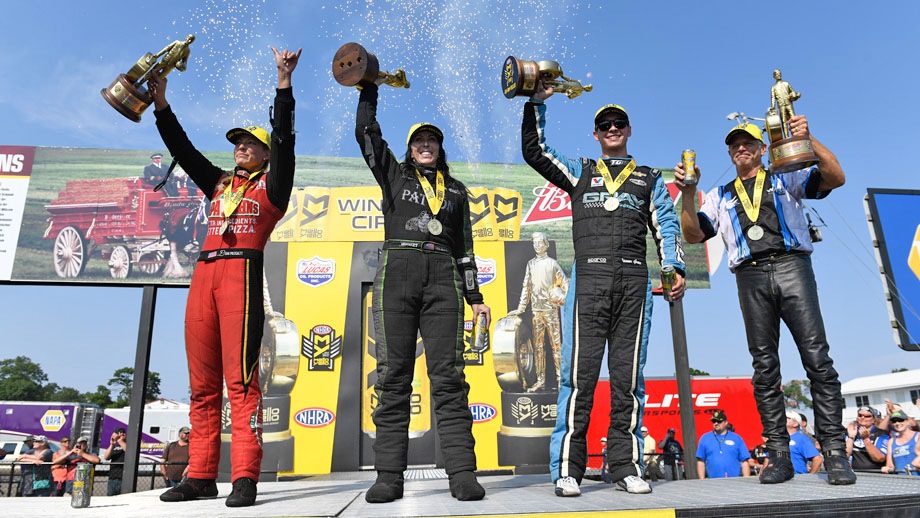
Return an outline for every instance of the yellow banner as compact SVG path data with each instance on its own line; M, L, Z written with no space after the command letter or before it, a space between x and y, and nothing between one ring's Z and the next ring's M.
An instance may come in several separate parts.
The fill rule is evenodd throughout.
M332 189L332 197L330 206L326 240L341 241L384 241L384 230L380 188L376 186L361 186L359 187L341 187Z
M470 217L474 239L478 241L491 240L498 240L498 235L495 226L495 216L491 206L491 193L488 188L480 187L469 187L469 197Z
M323 243L320 249L321 255L316 255L317 245L310 243L290 243L288 251L286 292L285 297L286 317L295 323L301 335L302 344L298 377L291 394L291 432L295 439L294 473L328 473L331 469L340 381L347 299L343 294L348 293L353 244L348 242Z
M519 191L503 188L494 188L492 192L491 204L497 230L497 239L514 241L520 239L520 230L522 218L521 212L523 200L522 196Z

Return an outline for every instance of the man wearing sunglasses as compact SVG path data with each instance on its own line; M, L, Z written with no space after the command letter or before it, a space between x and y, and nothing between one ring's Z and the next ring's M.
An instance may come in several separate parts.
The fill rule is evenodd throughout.
M608 470L615 487L631 493L651 493L651 487L643 478L643 439L640 433L645 392L643 372L652 310L651 284L646 259L646 238L650 229L658 246L660 265L673 267L678 275L669 296L678 301L684 294L684 263L677 215L659 170L637 165L626 149L632 130L625 108L609 103L595 113L593 137L600 145L600 158L569 159L545 143L546 101L554 91L541 82L524 108L522 128L522 150L525 161L542 176L570 196L575 260L564 307L560 386L557 403L557 421L550 443L550 467L557 497L579 496L587 458L586 433L601 362L606 348L610 380L611 410L607 441Z
M741 310L754 369L752 384L769 451L769 463L760 474L760 482L766 484L783 483L795 474L790 457L790 438L786 427L779 352L779 328L781 319L792 334L811 385L814 407L816 434L824 452L828 483L835 485L853 484L857 481L846 456L845 428L842 424L843 401L840 383L830 355L817 294L817 287L810 257L813 250L802 199L822 199L845 182L845 175L834 154L810 135L807 118L798 114L788 121L792 135L810 137L821 164L783 174L770 174L763 168L762 159L767 148L760 129L754 124L744 123L732 128L725 137L729 156L736 169L737 177L723 186L718 186L708 193L700 211L696 211L697 185L684 185L685 172L681 163L675 167L675 182L682 192L681 225L684 237L689 243L699 243L720 234L725 244L730 270L735 274Z
M886 444L888 436L887 430L879 429L876 425L878 413L874 408L867 406L858 407L856 419L848 425L846 443L848 456L851 456L851 465L854 470L863 471L878 471L885 466L887 453Z

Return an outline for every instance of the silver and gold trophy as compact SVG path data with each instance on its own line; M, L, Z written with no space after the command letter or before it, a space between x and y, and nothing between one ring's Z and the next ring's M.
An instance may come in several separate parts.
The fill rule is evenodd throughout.
M127 118L135 122L140 122L142 113L154 102L147 90L145 84L151 76L166 77L174 68L185 72L190 54L189 46L195 39L195 35L189 34L185 40L177 40L171 43L155 54L147 52L135 63L127 73L119 75L108 87L101 90L101 94L110 106Z
M802 169L818 163L819 159L814 152L812 142L808 136L792 136L789 126L789 120L795 115L792 103L800 98L801 94L793 89L789 83L783 80L781 71L777 69L772 72L775 82L771 89L771 105L766 114L765 128L770 141L769 152L771 173L783 173Z
M399 69L393 74L380 70L379 62L376 56L368 52L361 44L350 42L343 45L337 50L332 63L332 71L334 79L343 86L359 86L363 83L375 83L379 80L390 86L398 88L409 88L410 84L403 69Z
M503 94L510 99L517 96L532 96L536 89L538 82L542 79L545 85L553 87L554 91L561 92L571 99L592 90L592 85L583 85L578 81L565 76L559 63L551 60L535 61L520 59L509 55L504 62L501 73L501 85Z

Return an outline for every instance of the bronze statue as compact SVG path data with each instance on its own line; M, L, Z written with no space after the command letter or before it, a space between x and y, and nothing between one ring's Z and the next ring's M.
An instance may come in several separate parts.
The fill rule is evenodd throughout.
M771 108L777 110L781 121L784 134L788 137L788 121L795 115L792 102L797 100L801 97L800 93L794 90L788 82L782 80L782 72L778 69L773 70L773 76L776 82L771 89Z

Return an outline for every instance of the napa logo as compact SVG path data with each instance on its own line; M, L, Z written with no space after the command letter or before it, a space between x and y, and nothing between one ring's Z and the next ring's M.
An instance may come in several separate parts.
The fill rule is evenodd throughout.
M62 410L47 410L39 421L44 432L56 432L61 430L67 421L66 417Z
M334 279L336 267L334 259L325 259L315 256L310 259L302 259L298 260L296 268L297 278L302 282L310 286L315 287L330 283Z
M326 426L332 423L335 419L335 415L327 409L315 407L316 408L306 408L297 412L294 417L294 421L299 425L309 428L318 428Z
M491 405L483 403L471 403L469 406L473 419L474 423L480 423L492 420L497 414L497 410Z
M480 287L490 283L495 280L497 273L496 261L493 259L486 259L476 256L477 272L477 280Z

